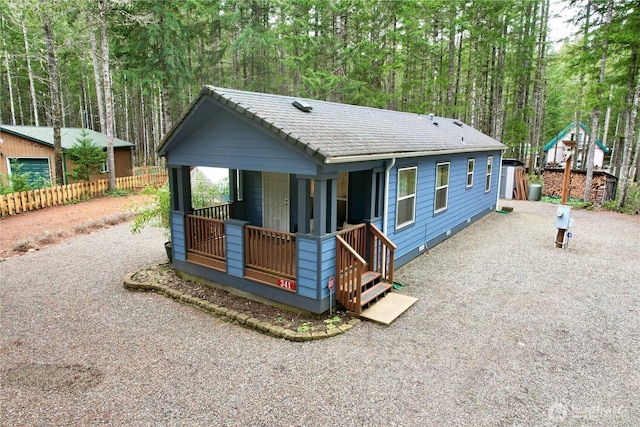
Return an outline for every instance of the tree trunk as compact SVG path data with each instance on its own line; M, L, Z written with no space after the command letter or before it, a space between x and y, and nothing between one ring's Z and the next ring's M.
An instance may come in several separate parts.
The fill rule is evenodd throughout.
M538 169L537 154L542 151L540 141L544 127L545 109L544 103L546 87L546 39L549 10L549 0L547 0L542 4L541 13L541 28L538 37L538 51L533 91L534 109L530 154L529 171L537 174L541 173L542 167ZM539 161L542 162L542 156Z
M101 31L101 41L102 63L103 79L105 98L105 118L107 141L107 152L109 180L109 186L110 190L116 190L115 171L115 166L113 142L114 136L114 118L113 99L111 91L111 85L109 65L109 48L107 36L106 19L106 2L109 0L98 0Z
M634 177L628 177L634 182L638 182L640 178L640 172L638 169L638 164L640 161L640 131L636 132L635 155L633 161L631 165L630 170L635 171ZM637 115L637 108L636 113Z
M15 106L13 92L13 86L10 67L8 57L8 53L5 48L4 53L5 66L7 74L7 83L9 95L11 122L12 126L16 124Z
M26 27L23 19L21 22L25 49L25 54L29 81L31 98L33 111L34 123L35 126L39 126L39 119L37 102L34 81L33 73L31 65L29 47Z
M63 185L64 181L64 175L61 138L61 119L62 113L61 109L60 96L58 86L58 69L55 54L51 20L50 16L45 13L43 27L48 55L48 61L49 79L51 103L51 121L53 129L54 151L55 180L57 185Z
M169 85L169 81L163 81L163 86L161 90L161 103L162 113L161 128L156 141L154 141L154 145L157 145L157 141L158 141L169 131L172 126L171 98L171 91Z
M623 158L620 176L620 192L618 202L618 209L624 207L629 186L631 179L631 168L634 136L638 111L638 106L640 95L640 73L636 73L631 77L636 79L636 84L634 93L629 97L634 101L625 114L626 121L624 139Z
M603 137L602 142L604 146L607 146L608 134L609 127L610 125L611 107L611 103L613 95L613 85L611 85L609 94L608 101L607 109L605 115L605 119L603 133Z
M620 167L622 162L622 155L621 143L620 139L618 135L621 118L620 112L618 113L616 123L615 130L614 134L616 135L612 149L612 155L610 161L610 173L615 176L618 176Z
M102 68L100 62L100 56L99 58L94 28L95 30L95 24L93 15L90 4L87 9L87 16L90 26L89 31L89 35L91 47L91 57L92 59L94 79L96 91L96 102L98 107L98 111L100 127L100 132L105 134L106 128L106 121L105 116L102 84L100 76Z
M604 82L607 58L608 42L608 37L609 27L612 19L613 7L613 0L608 0L607 9L604 25L605 37L603 41L599 78L596 89L596 103L594 108L589 146L586 164L587 171L586 172L584 200L587 202L591 199L591 190L593 177L595 150L598 133L600 110L600 104L602 97L602 86Z

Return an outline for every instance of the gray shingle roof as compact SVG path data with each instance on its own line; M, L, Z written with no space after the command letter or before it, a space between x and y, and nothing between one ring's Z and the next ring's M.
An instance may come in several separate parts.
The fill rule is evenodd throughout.
M198 97L209 96L230 108L252 119L294 145L302 145L306 152L320 158L324 162L359 160L367 156L407 157L444 152L456 152L498 150L505 148L500 142L461 122L452 119L358 106L286 96L251 92L209 86L205 86ZM182 125L179 121L165 138L159 153L164 154L166 144L175 130ZM314 108L309 112L304 112L292 105L295 100Z
M54 146L53 135L53 127L33 126L1 125L0 130L48 145ZM76 128L61 128L61 132L62 146L65 150L71 148L81 136L82 131L86 131L88 135L97 146L103 147L107 147L107 137L105 134L88 129ZM114 147L130 147L135 145L114 137L113 144Z

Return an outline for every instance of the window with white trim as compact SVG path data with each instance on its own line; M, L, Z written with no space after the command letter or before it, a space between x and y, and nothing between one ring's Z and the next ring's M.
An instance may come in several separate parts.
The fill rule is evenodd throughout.
M466 187L469 188L473 186L473 177L475 165L475 159L471 158L469 159L468 160L467 170L466 183Z
M100 169L100 173L104 174L109 172L108 161L108 159L105 159L102 163Z
M493 161L493 156L488 156L487 159L486 179L485 188L485 192L489 192L490 191L491 183L492 165Z
M398 170L397 208L396 211L396 227L400 228L415 222L416 189L417 179L417 167L411 167L409 168L403 168Z
M450 165L449 161L444 163L438 163L436 171L435 197L434 208L434 213L446 210L448 205L448 198L449 176Z

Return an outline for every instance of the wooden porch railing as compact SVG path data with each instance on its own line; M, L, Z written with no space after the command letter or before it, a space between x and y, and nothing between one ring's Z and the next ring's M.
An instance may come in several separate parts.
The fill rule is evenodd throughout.
M354 249L361 257L366 259L367 255L367 240L366 236L367 230L367 224L363 223L344 229L338 233L350 247Z
M393 259L396 246L373 224L360 224L343 230L337 234L364 259L369 261L371 270L382 274L382 279L389 283L393 283ZM369 242L367 242L367 226L369 233Z
M278 231L247 225L245 229L245 264L247 268L271 275L276 277L296 280L297 251L296 253L296 235L292 233Z
M224 222L221 220L208 218L196 215L186 214L187 246L187 252L203 256L224 262L226 257Z
M336 291L336 299L348 310L358 313L362 310L362 293L366 291L362 286L370 287L372 283L363 281L364 274L370 277L366 280L372 280L371 276L381 278L384 283L393 284L394 256L396 246L376 227L372 224L361 224L342 231L336 236L336 274L337 278ZM378 274L372 275L369 270Z
M205 207L196 209L193 210L193 215L201 217L223 220L231 218L231 208L232 204L229 203L225 204Z
M366 262L349 244L341 235L336 235L336 270L337 274L336 295L336 299L348 310L357 313L361 312L362 276L368 270L368 266Z
M388 283L393 284L394 264L394 253L397 246L392 242L373 224L369 224L370 238L370 260L371 270L381 273L382 279Z

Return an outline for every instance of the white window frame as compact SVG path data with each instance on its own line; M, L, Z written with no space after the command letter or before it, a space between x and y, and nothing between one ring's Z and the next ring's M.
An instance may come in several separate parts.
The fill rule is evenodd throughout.
M110 160L106 159L102 162L100 169L100 173L103 174L109 173L109 161Z
M416 165L412 167L398 168L397 183L397 189L396 193L397 197L396 206L396 229L399 229L415 223L416 211L417 184L418 178L418 169ZM413 192L404 196L400 196L400 190L401 176L402 172L413 170L415 175ZM412 206L412 215L411 219L402 223L398 222L399 217L398 213L399 209L398 208L401 201L410 200L408 199L413 199Z
M485 184L485 193L489 192L491 188L491 178L492 172L493 156L488 156L487 159L486 179Z
M471 188L473 185L474 174L475 168L475 158L469 158L468 161L467 165L466 184L466 188Z
M437 163L436 170L435 184L434 201L434 213L438 213L444 211L448 208L448 193L450 177L450 168L451 170L450 162L441 162ZM438 179L440 175L439 171L442 166L447 166L447 183L443 185L438 183ZM437 208L437 197L438 191L444 189L446 195L445 199L445 203L443 207Z

